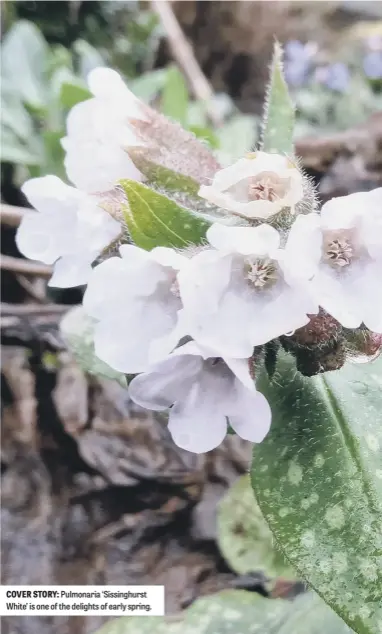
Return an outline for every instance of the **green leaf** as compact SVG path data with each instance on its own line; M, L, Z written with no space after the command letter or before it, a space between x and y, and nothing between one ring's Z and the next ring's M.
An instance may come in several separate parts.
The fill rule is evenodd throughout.
M94 69L101 66L101 67L105 65L104 60L102 56L99 51L86 41L81 39L79 39L74 42L73 47L74 50L79 59L79 73L83 80L86 80L88 74Z
M179 248L184 248L194 244L200 244L203 240L210 223L200 216L179 205L165 196L135 181L123 180L119 182L127 196L128 204L123 205L123 213L127 228L134 243L143 248L149 250L157 246L163 246Z
M218 157L220 161L223 165L229 165L236 160L240 158L252 149L255 142L257 133L256 124L256 118L251 115L244 115L240 114L234 116L220 128L216 132L219 144Z
M34 128L32 119L21 101L20 97L12 90L12 86L7 82L3 82L1 94L0 119L1 127L1 161L27 165L40 165L43 160L43 147L41 141Z
M272 383L263 375L257 385L269 400L273 415L271 431L267 438L253 450L252 483L259 504L277 542L298 572L358 634L380 634L382 621L382 419L382 359L366 365L346 365L340 370L309 378L302 377L296 370L292 358L280 353Z
M31 166L33 165L40 166L43 160L43 153L41 147L29 147L21 140L17 136L10 128L1 126L1 151L0 156L1 162L7 162L22 165L26 165Z
M58 131L49 130L43 132L42 136L44 143L44 161L42 167L44 173L54 174L65 180L66 178L66 173L64 165L64 151L61 142L63 134L62 130Z
M2 62L2 77L9 81L25 103L35 108L43 108L46 103L46 90L45 75L48 64L49 48L39 29L31 22L20 20L13 25L4 38L1 48Z
M158 69L143 74L139 77L129 82L129 87L137 97L146 102L150 102L165 86L168 69Z
M68 311L60 323L60 331L63 338L78 364L84 371L91 374L118 381L123 387L127 386L125 375L115 370L96 356L94 350L94 326L97 320L94 320L86 314L82 306L77 306Z
M187 122L187 117L189 97L187 86L183 76L177 66L171 65L167 71L166 81L163 89L161 103L161 110L164 115L178 121L185 126Z
M244 475L233 485L220 503L218 513L218 543L222 554L233 570L240 574L245 574L261 571L267 577L272 578L281 577L292 580L296 579L296 575L284 558L279 549L276 548L272 534L255 500L248 475Z
M351 634L351 631L338 616L323 603L317 596L310 594L300 596L291 602L279 599L271 600L246 591L228 590L198 600L186 611L178 615L163 617L140 616L124 617L106 623L96 634Z
M196 137L206 142L211 148L215 149L219 148L219 140L217 135L214 131L209 128L205 126L189 125L188 128Z
M192 196L197 196L200 187L199 183L190 177L163 166L154 162L149 148L136 147L129 149L128 153L136 166L144 175L150 185L155 185L167 192L184 192Z
M272 61L270 81L268 87L262 129L262 138L261 149L266 152L272 152L293 154L293 138L295 118L295 111L289 94L287 85L283 74L282 57L282 49L279 43L275 42L273 57Z
M88 99L92 96L89 90L79 82L73 82L63 82L61 86L60 95L60 101L63 106L68 109L72 108L76 104Z

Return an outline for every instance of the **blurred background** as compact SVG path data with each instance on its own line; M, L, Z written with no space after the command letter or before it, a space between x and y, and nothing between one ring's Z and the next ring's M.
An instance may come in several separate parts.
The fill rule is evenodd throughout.
M85 79L90 70L102 64L119 70L134 94L191 130L216 152L222 164L228 164L256 145L274 37L285 45L285 74L297 108L296 147L306 170L315 180L322 200L382 185L382 2L217 1L141 2L127 1L1 2L1 133L2 445L2 584L165 584L168 613L188 607L196 598L226 588L245 588L269 597L292 597L303 587L280 558L259 519L246 477L251 445L231 435L219 449L199 457L174 447L161 420L128 402L125 389L116 382L86 374L68 353L58 332L58 322L71 306L81 302L81 289L47 289L50 267L25 261L18 252L13 239L26 202L19 188L26 179L50 173L65 178L60 138L64 135L66 115L72 106L90 96ZM106 617L14 617L2 620L5 634L93 634Z

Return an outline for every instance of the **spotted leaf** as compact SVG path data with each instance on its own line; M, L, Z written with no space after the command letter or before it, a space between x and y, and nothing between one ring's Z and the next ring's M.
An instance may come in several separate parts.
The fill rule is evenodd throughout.
M309 378L302 377L296 370L292 358L280 354L272 382L264 375L259 382L259 388L269 400L273 415L271 432L265 441L255 447L252 468L252 482L259 505L278 544L297 571L358 634L381 634L382 628L382 359L366 365L346 365L340 370Z
M188 609L179 615L161 617L139 616L124 617L107 622L96 634L353 634L341 619L316 595L310 594L299 596L293 601L267 599L250 592L238 590L230 590L199 599Z

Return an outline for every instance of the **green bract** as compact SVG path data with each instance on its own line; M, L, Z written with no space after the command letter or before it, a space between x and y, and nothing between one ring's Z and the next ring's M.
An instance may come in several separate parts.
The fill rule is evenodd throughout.
M295 118L295 111L290 97L285 79L283 75L282 62L282 47L276 42L274 49L273 60L272 60L270 81L268 89L263 124L261 149L266 152L272 152L293 154L293 138Z
M382 419L381 407L382 360L366 365L346 365L340 370L309 378L302 377L296 370L293 359L285 355L280 355L272 382L264 374L259 382L259 388L269 400L273 416L271 431L263 443L255 446L252 467L252 482L259 505L280 547L299 573L358 634L380 634L382 622Z
M194 244L200 244L203 240L210 223L199 215L179 205L165 196L141 184L131 180L124 180L120 182L129 203L123 206L124 219L131 238L136 245L147 250L160 246L179 248L185 248Z

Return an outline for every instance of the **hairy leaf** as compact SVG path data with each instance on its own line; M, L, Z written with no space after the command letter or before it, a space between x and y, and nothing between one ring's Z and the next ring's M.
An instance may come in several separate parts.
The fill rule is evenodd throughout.
M314 594L301 595L292 602L279 599L273 600L245 591L231 590L199 599L187 610L179 615L164 617L123 617L106 623L96 634L351 634L350 628Z
M272 152L293 154L293 137L295 118L294 108L289 94L287 85L283 74L282 57L282 49L279 43L275 42L274 51L271 67L271 72L270 81L268 87L262 129L262 136L261 149L266 152Z
M165 196L139 183L129 180L124 180L120 182L129 203L123 206L124 219L131 237L135 244L145 249L149 250L157 246L164 246L178 248L185 248L193 244L200 244L203 240L210 223L201 216L179 205Z
M164 115L176 120L183 125L187 125L187 114L189 97L187 87L183 75L177 67L176 65L171 65L167 71L166 81L163 89L161 103L161 110Z
M296 575L284 558L280 551L275 545L271 532L254 498L248 475L244 475L234 484L220 503L218 515L218 541L220 549L224 557L233 569L240 574L245 574L260 571L269 578L281 577L294 580Z
M346 365L340 370L309 378L302 377L296 370L294 363L286 354L280 354L272 383L264 374L258 385L271 404L273 420L270 434L260 445L255 445L252 468L252 482L259 505L280 547L299 573L358 634L380 634L382 622L382 397L382 359L366 365Z
M200 186L194 179L154 162L148 149L140 147L130 148L128 153L136 166L146 178L148 183L159 187L168 192L184 192L194 197L197 196Z

